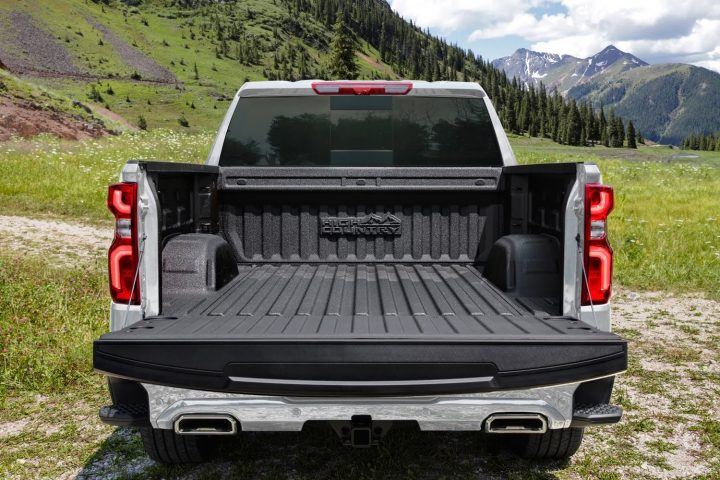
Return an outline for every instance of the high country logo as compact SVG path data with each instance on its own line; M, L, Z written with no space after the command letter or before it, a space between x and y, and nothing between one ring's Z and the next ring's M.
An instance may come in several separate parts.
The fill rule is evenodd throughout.
M335 235L339 236L343 235L364 236L396 236L401 235L401 222L399 218L391 214L378 215L373 213L362 217L322 217L320 223L320 231L321 235Z

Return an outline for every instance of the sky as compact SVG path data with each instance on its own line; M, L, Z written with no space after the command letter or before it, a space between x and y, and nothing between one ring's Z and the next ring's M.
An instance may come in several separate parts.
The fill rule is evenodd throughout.
M716 0L423 0L389 0L393 9L422 28L429 28L430 32L462 47L468 48L490 60L512 54L518 48L523 47L538 51L572 55L583 58L594 54L611 44L650 63L690 63L720 72L720 1Z

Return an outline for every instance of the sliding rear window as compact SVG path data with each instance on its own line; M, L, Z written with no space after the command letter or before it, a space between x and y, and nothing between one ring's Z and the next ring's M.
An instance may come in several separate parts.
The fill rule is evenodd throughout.
M228 128L220 159L220 166L419 167L475 167L502 166L502 158L489 114L483 100L478 98L403 96L370 96L318 96L241 98Z

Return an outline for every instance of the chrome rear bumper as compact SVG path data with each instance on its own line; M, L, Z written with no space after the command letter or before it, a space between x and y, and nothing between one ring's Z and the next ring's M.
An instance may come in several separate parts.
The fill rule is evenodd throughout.
M331 398L264 396L221 393L143 384L148 393L150 422L154 428L173 429L175 420L182 415L228 415L236 419L242 431L300 431L306 421L345 421L356 415L368 415L375 421L417 421L420 430L471 431L482 431L485 420L492 414L507 413L538 414L546 418L548 430L570 427L573 415L573 395L579 383L529 389L458 395L411 397Z

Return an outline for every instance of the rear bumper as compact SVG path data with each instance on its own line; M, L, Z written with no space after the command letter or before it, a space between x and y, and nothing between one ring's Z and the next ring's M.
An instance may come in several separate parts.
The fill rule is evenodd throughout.
M375 421L416 421L421 430L436 431L482 431L485 420L491 415L501 413L531 413L545 416L549 430L570 427L573 421L573 395L579 384L575 383L542 388L501 392L418 397L332 398L261 396L211 392L144 384L149 400L149 421L154 428L172 429L175 421L182 415L204 414L229 415L238 420L241 431L300 431L307 421L346 421L356 415L368 415Z

